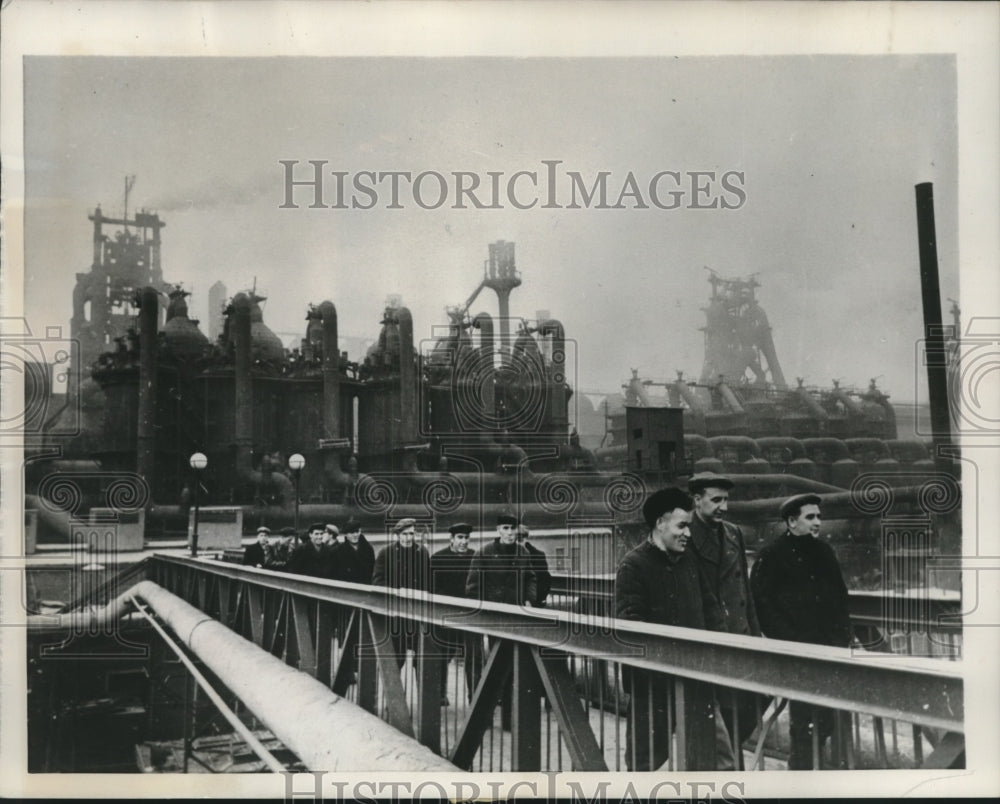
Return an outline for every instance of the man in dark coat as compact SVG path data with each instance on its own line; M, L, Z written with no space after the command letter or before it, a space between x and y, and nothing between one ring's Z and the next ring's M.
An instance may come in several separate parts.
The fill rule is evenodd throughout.
M265 554L265 546L270 535L270 530L267 526L262 526L257 529L256 536L256 542L246 547L244 551L243 561L243 565L254 567L263 567L266 559Z
M381 550L376 558L372 581L373 585L396 589L405 588L430 592L430 557L426 548L416 543L416 519L405 518L398 521L391 531L393 541ZM417 621L399 617L389 617L389 628L392 638L397 662L401 667L405 660L407 649L416 650L420 625ZM417 601L392 599L390 603L398 607L416 605Z
M552 577L549 571L546 553L528 541L529 531L526 525L520 524L517 529L517 542L531 555L531 561L536 577L537 592L535 604L543 607L551 589Z
M531 554L516 542L517 518L506 513L497 517L497 537L472 558L466 582L466 596L475 600L534 606L537 599L537 577L533 568Z
M323 551L323 546L325 538L325 525L321 523L315 523L309 526L307 538L299 540L293 549L285 571L313 577L323 577L325 557Z
M706 621L710 628L736 634L760 636L761 632L749 583L747 558L741 529L722 518L728 509L729 492L734 484L729 478L709 472L693 475L687 484L694 503L694 512L690 528L691 540L690 548L697 561L703 584L709 591L711 602L706 612ZM717 693L723 720L730 736L738 724L737 744L741 746L757 726L759 705L762 712L767 703L750 693L737 693L727 688L718 688ZM719 739L719 769L743 769L742 751L727 745L725 739Z
M363 534L358 520L352 517L346 524L344 528L344 541L336 545L333 559L333 563L336 579L361 584L371 584L375 562L375 554L374 549Z
M279 532L278 538L270 539L265 547L265 568L283 572L289 572L288 566L291 561L299 541L293 527L284 527Z
M465 584L475 551L468 547L472 528L470 524L456 523L449 528L451 539L449 545L431 555L432 592L437 594L465 598ZM448 704L446 693L447 677L447 666L452 657L464 657L464 669L468 696L470 700L477 681L482 662L482 637L477 634L467 634L452 628L436 627L435 638L445 652L445 670L441 678L441 696L443 706Z
M706 627L705 611L711 604L711 596L703 584L696 560L687 548L690 532L692 501L688 494L676 487L669 487L651 494L643 505L643 516L650 531L649 537L626 555L618 569L615 586L616 614L621 619L701 629ZM669 676L627 666L623 680L630 695L626 736L626 766L633 771L655 771L668 759L671 736L668 729ZM705 709L705 718L711 715L710 709Z
M481 552L475 555L471 563L466 583L466 596L477 601L497 602L523 606L535 606L537 598L537 578L532 565L532 557L516 540L517 518L508 514L500 514L497 519L497 537L482 548ZM502 698L501 720L503 729L509 729L511 724L511 682L509 679Z
M818 537L821 524L820 497L813 493L791 497L783 503L779 512L787 531L762 550L754 564L751 583L763 631L768 638L844 647L851 644L851 628L847 589L834 550ZM825 741L833 732L837 713L833 710L795 701L789 703L791 743L788 766L790 770L813 768L813 731L818 727L820 752Z

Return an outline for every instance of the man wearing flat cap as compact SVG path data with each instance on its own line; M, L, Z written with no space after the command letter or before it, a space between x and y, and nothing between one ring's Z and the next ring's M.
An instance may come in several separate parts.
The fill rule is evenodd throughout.
M465 598L466 581L475 551L468 545L473 526L460 521L447 528L451 536L449 545L434 553L431 558L432 591L436 594ZM453 657L464 658L464 666L467 694L470 700L475 687L482 660L481 636L468 634L452 628L436 627L434 631L437 642L444 650L445 671L441 677L441 692L442 704L447 704L447 667Z
M648 538L625 556L617 571L615 587L616 615L621 619L700 629L707 628L705 613L711 603L695 558L688 548L693 502L687 493L676 487L669 487L651 494L643 505L643 517L650 531ZM668 729L670 678L662 674L626 666L623 681L630 694L626 738L626 765L630 771L655 771L668 759L671 736ZM712 706L708 703L703 713L705 719L711 715ZM691 770L708 770L712 768L694 768Z
M391 529L391 542L380 551L376 559L372 581L373 585L396 589L404 588L426 591L430 591L430 557L426 548L416 542L416 520L412 518L402 518ZM416 650L420 622L401 617L391 617L389 624L397 662L401 667L405 661L407 649ZM398 607L417 605L417 601L394 598L391 602Z
M723 518L728 509L729 492L735 484L727 477L710 472L693 475L688 482L688 490L694 501L694 511L691 524L691 550L697 561L704 585L708 590L711 602L705 618L709 628L735 634L760 636L761 632L749 583L748 563L741 529ZM738 725L737 745L741 745L753 732L757 724L758 697L748 693L735 694L731 689L719 688L717 692L723 720L730 736ZM742 769L743 762L742 751L725 745L720 740L718 769Z
M258 567L263 567L265 563L265 546L268 542L270 534L270 529L265 526L260 526L256 532L256 541L244 549L243 564L247 566Z
M826 542L818 538L821 525L820 496L813 494L802 494L789 498L780 506L779 514L786 528L785 533L761 550L754 565L751 582L763 631L768 638L844 647L851 645L851 629L847 590L835 552ZM824 743L833 732L837 713L833 710L795 701L789 703L791 745L788 766L790 770L813 768L813 731L818 728L818 745L820 754Z
M497 518L497 537L482 548L481 552L473 557L466 582L466 596L476 601L496 602L524 606L535 606L537 599L537 581L531 557L525 548L516 542L517 517L502 512ZM503 729L509 729L511 722L511 681L509 678L501 702L501 721Z
M466 582L466 596L475 600L534 606L537 599L537 582L530 555L516 540L517 518L509 514L500 514L497 518L497 537L483 547L482 551L473 557Z

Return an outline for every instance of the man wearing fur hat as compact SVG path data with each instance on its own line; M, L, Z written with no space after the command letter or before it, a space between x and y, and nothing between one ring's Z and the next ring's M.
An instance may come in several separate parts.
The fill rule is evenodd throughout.
M786 528L784 534L761 550L753 568L751 582L764 634L769 638L833 646L848 647L852 639L847 588L836 556L830 545L818 538L821 525L820 496L813 494L801 494L790 498L781 505L779 514ZM837 713L833 710L792 700L789 704L791 745L788 766L790 770L813 768L814 730L818 730L817 746L820 752L826 739L833 733Z
M693 502L688 494L676 487L669 487L651 494L643 505L643 517L650 530L649 537L626 555L617 571L615 590L617 618L701 629L707 628L705 613L711 604L711 598L703 584L696 560L688 549ZM630 771L655 771L668 759L671 736L668 729L669 677L659 673L627 667L623 681L630 696L626 742L626 764ZM710 703L703 714L707 719L711 714Z

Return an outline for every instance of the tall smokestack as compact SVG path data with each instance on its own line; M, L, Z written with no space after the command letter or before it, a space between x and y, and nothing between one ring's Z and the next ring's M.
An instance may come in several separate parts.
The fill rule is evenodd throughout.
M236 465L237 473L243 476L252 471L253 413L252 384L250 371L251 363L251 302L246 293L239 293L232 300L233 313L232 332L234 338L235 358L235 427Z
M948 403L947 364L943 332L932 183L922 183L915 186L922 298L925 333L925 348L933 442L935 450L934 458L938 468L948 472L952 463L943 457L941 447L950 444L951 427Z

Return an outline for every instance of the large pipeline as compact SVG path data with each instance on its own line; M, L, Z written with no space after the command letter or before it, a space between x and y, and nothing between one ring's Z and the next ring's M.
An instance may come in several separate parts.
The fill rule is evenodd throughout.
M140 310L139 317L140 350L137 421L137 473L148 481L149 487L155 487L156 396L157 390L156 376L157 372L156 352L157 348L158 306L158 295L156 289L146 286L139 293Z
M432 772L457 772L456 766L365 710L336 695L320 681L288 665L151 581L141 581L106 607L96 612L76 612L55 617L37 616L28 617L29 630L57 627L90 628L119 618L131 605L132 596L143 599L176 635L253 714L312 771L351 772L363 767L387 771Z

